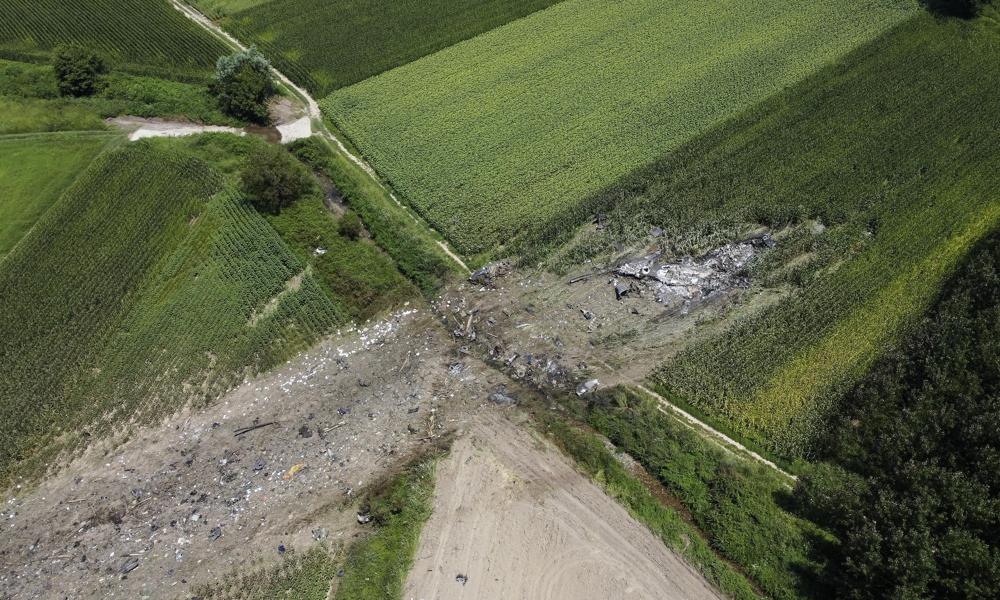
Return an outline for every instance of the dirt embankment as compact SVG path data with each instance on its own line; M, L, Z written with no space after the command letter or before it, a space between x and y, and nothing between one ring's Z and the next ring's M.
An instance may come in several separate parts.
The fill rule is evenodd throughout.
M416 600L523 600L714 599L721 598L700 575L600 489L576 471L570 461L547 442L492 411L481 414L468 433L456 441L449 456L438 467L434 512L422 534L416 562L409 575L404 598Z

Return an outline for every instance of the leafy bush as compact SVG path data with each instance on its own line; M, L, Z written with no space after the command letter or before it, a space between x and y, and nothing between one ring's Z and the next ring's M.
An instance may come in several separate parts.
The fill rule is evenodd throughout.
M271 97L276 93L276 89L269 62L252 46L246 50L218 58L215 76L210 88L218 97L224 111L235 117L262 124L269 123L268 103Z
M919 327L898 350L881 360L851 392L826 441L825 459L831 461L800 481L795 497L811 517L825 524L841 542L831 547L824 582L840 598L1000 598L1000 235L994 234L943 288L947 290Z
M315 190L315 180L311 173L298 161L280 146L268 145L258 149L246 163L241 174L242 190L254 206L261 212L276 214L302 196Z
M56 49L53 61L54 70L58 81L58 87L61 95L78 97L92 95L97 91L99 77L108 71L104 61L98 54L76 45L68 45Z
M972 18L979 14L983 7L991 2L988 0L921 0L921 3L931 11L939 14L964 18Z
M346 238L353 240L357 240L360 236L363 230L363 226L359 217L352 211L347 211L341 219L339 225L339 233Z

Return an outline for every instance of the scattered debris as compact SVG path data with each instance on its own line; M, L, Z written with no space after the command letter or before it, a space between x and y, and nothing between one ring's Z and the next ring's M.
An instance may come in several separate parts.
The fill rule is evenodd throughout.
M210 531L209 535L209 539L213 541L218 539L222 536L222 531L221 527L217 526Z
M581 309L581 312L583 316L586 320L591 320L595 317L594 313L588 310Z
M463 574L458 574L455 579L456 581L457 582L464 586L468 581L469 577Z
M313 433L307 425L303 424L298 431L298 435L303 438L307 439L312 437Z
M279 554L283 554L286 552L286 548L284 544L279 544L277 548L277 550Z
M583 396L592 392L598 388L600 384L599 380L595 379L590 379L581 384L577 387L576 394L579 396Z
M286 481L291 480L298 472L305 468L305 463L297 463L288 470L282 478Z
M126 574L132 571L138 567L140 562L138 558L134 557L129 557L124 561L119 570L120 574Z
M276 422L271 422L256 424L256 423L248 427L246 427L235 430L234 435L236 437L238 437L255 430L270 426L276 424Z
M254 471L259 471L263 470L266 464L264 460L260 458L258 458L255 462L253 468Z
M359 524L366 524L371 522L372 518L370 514L366 511L362 512L357 512L357 520Z
M489 396L489 400L497 405L506 406L511 406L517 404L517 399L507 393L505 386L499 386L496 391Z
M320 527L312 530L312 535L314 540L319 541L324 539L328 536L328 532L326 528Z
M472 273L469 279L470 282L488 287L495 287L495 280L500 278L511 272L512 266L509 261L499 261L490 263Z

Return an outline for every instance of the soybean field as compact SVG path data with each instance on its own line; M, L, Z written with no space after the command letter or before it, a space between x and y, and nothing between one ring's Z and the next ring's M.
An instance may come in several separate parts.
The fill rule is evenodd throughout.
M334 93L321 102L326 114L417 210L466 254L494 253L512 238L555 220L568 229L587 217L576 210L581 200L866 43L914 13L916 6L908 2L835 1L775 3L741 0L721 4L694 2L568 0L465 42Z
M210 73L218 57L229 50L213 36L199 28L164 0L5 0L0 6L0 57L17 59L46 60L51 50L59 45L74 43L99 52L113 65L131 70L174 78L202 79Z
M390 2L377 0L285 0L258 4L246 10L232 13L221 21L223 27L247 43L256 44L280 70L318 96L409 62L549 6L559 0L397 0ZM199 2L207 10L211 9L207 2Z

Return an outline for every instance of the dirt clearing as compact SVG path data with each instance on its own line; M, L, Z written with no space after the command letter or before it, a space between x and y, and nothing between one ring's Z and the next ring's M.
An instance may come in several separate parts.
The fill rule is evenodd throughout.
M438 466L434 511L422 534L416 560L408 579L404 598L416 600L513 600L716 599L721 597L685 562L666 548L647 528L630 517L626 510L573 468L571 462L546 441L489 410L454 444L451 454Z

